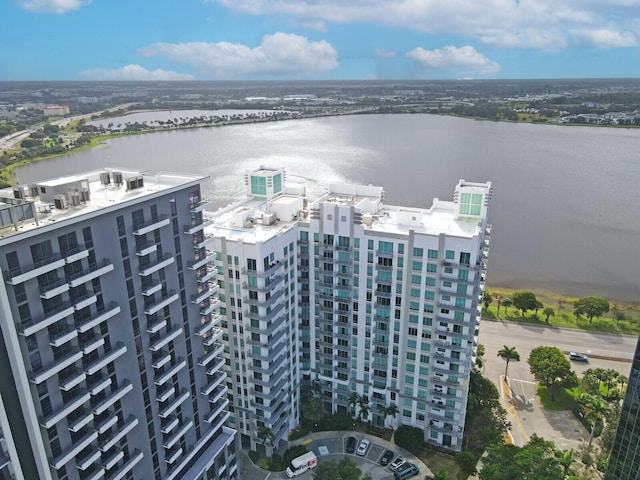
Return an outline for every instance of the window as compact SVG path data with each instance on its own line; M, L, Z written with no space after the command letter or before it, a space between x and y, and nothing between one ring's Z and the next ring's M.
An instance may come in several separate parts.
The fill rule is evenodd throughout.
M462 193L460 196L460 214L465 215L470 215L479 216L481 213L481 208L483 195L474 193Z
M448 260L454 260L455 258L455 252L451 250L446 250L445 254L445 258Z
M421 271L422 269L422 262L418 261L413 261L412 264L412 270L417 271Z
M426 277L425 281L425 285L429 287L432 287L436 285L436 279L433 277ZM448 282L443 282L446 283ZM448 283L450 283L449 281Z
M460 262L458 263L465 265L469 265L470 263L470 253L466 252L460 252Z
M413 250L413 256L416 257L423 257L423 249L421 248L414 247Z
M427 263L427 272L431 273L435 273L437 270L437 264L433 263Z
M381 253L393 253L393 244L392 242L388 242L380 241L379 244L379 249Z
M428 252L428 258L433 259L437 259L438 257L438 252L437 250L429 249Z

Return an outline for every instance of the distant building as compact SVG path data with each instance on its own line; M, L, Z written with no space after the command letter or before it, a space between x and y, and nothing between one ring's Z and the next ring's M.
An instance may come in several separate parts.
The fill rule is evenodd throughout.
M69 106L64 105L66 106L47 106L43 107L43 112L45 116L63 116L69 114L70 112Z
M96 97L88 97L85 96L81 97L77 97L77 99L78 103L85 104L91 104L98 103L98 98Z
M613 444L607 471L605 475L605 480L640 480L640 338L639 338L633 359L626 393L622 407L620 419Z

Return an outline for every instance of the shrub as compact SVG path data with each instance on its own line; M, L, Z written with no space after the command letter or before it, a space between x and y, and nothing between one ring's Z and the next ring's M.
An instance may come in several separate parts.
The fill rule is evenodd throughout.
M254 464L258 464L257 463L260 457L260 455L258 452L251 450L249 453L249 457Z
M395 443L399 446L404 448L412 452L415 452L423 446L424 440L424 435L422 430L418 428L405 425L401 425L396 431L394 437Z

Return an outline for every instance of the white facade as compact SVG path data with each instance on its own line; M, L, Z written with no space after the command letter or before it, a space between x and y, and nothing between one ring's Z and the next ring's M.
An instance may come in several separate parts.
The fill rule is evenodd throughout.
M290 381L286 384L292 396L298 395L297 382L317 382L325 413L347 411L377 425L412 425L424 429L425 440L455 450L461 449L470 371L474 363L490 233L486 211L492 184L459 181L452 201L435 200L429 209L385 205L382 187L354 185L330 185L328 195L309 201L302 192L284 187L281 195L263 203L252 197L225 211L214 214L212 234L222 281L231 283L220 291L249 298L251 287L245 261L254 258L265 281L278 278L284 291L283 321L275 330L254 332L261 336L278 333L276 347L286 355L269 364L269 372L284 368ZM236 422L244 422L245 435L252 436L237 408L243 405L245 394L252 403L250 373L238 372L230 371ZM254 348L247 341L247 317L241 322L228 326L230 362ZM287 423L294 426L300 419L295 403L286 409ZM244 327L244 347L237 334ZM257 290L258 302L263 301L262 290ZM269 322L255 325L268 330ZM290 251L295 238L295 252Z

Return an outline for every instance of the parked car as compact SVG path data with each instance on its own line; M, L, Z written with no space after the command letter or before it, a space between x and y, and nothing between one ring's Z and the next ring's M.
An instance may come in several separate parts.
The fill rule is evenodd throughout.
M406 463L406 459L404 457L400 456L398 456L391 464L390 466L391 470L395 471L396 470L405 463Z
M369 440L365 439L362 439L357 449L357 455L364 456L366 453L370 444Z
M404 462L406 463L402 465L394 472L394 476L396 480L404 480L410 478L419 474L420 472L419 468L416 465L409 462Z
M352 454L355 452L356 444L356 438L354 437L348 437L346 447L346 453L348 453Z
M395 456L394 452L390 450L386 450L382 456L380 460L380 465L385 466L389 464L394 457Z
M576 361L587 362L589 361L587 355L581 353L571 352L570 351L569 356L570 360Z

